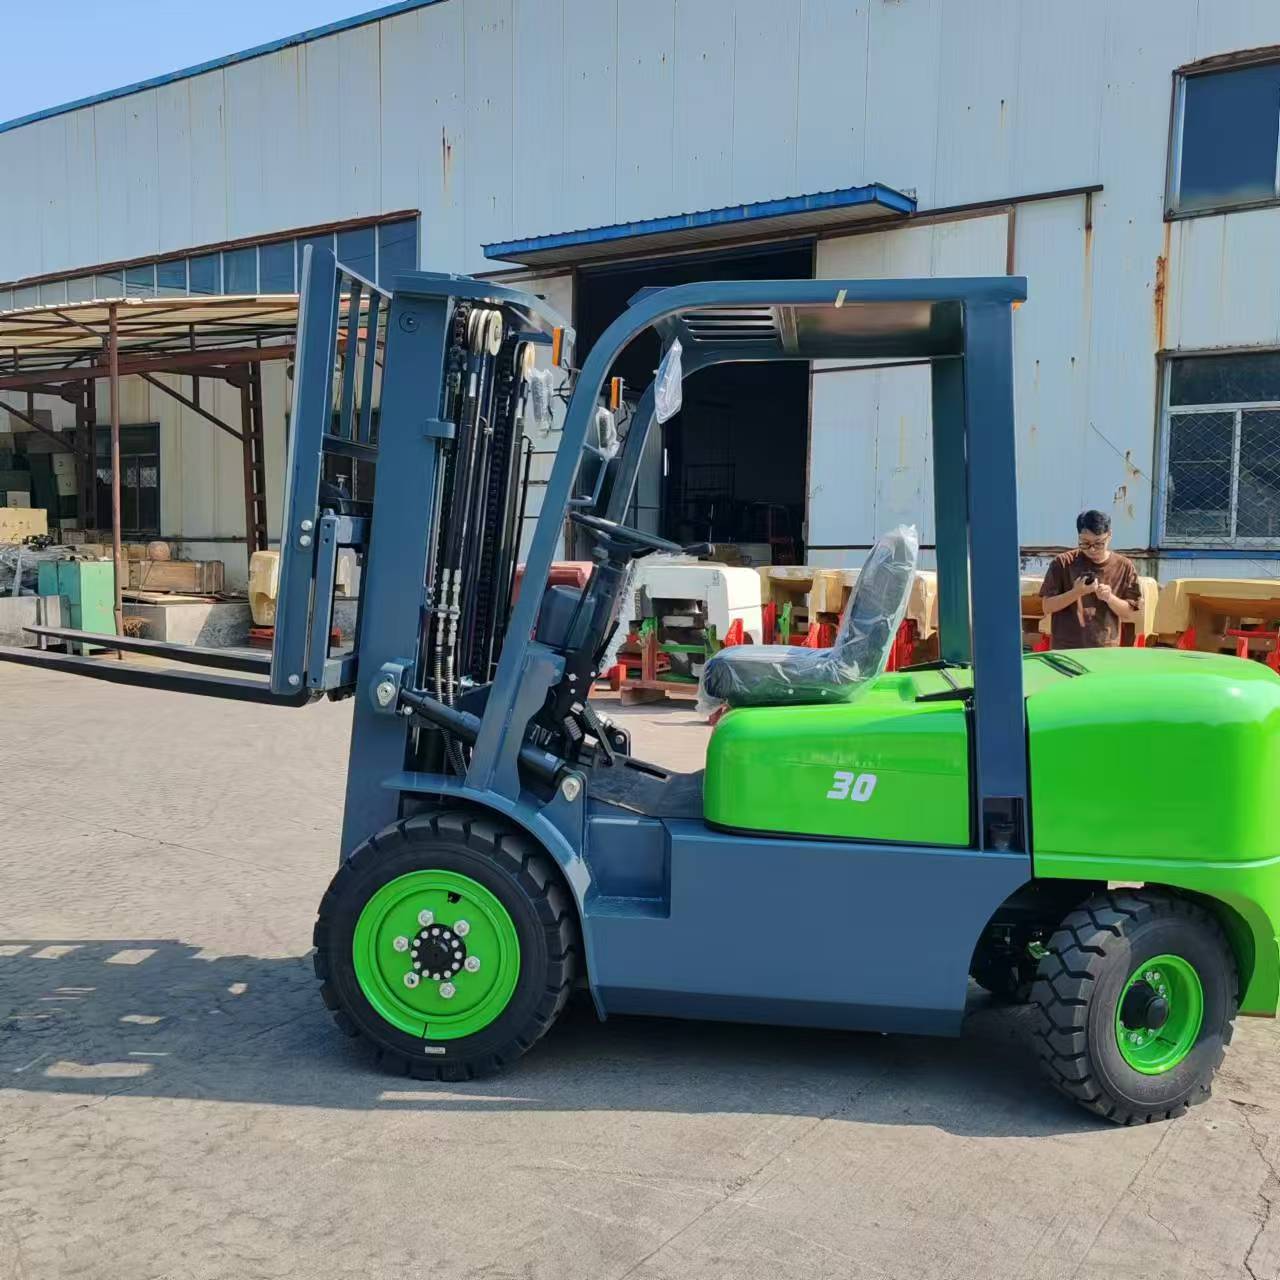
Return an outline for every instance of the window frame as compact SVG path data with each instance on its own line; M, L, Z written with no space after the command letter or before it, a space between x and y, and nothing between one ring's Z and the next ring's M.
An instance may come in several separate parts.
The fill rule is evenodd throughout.
M326 224L209 246L194 246L184 251L120 262L77 267L73 271L0 282L0 311L54 304L41 304L41 289L62 290L63 303L69 295L65 292L71 282L90 281L90 297L82 301L107 301L137 295L129 290L150 289L143 297L207 297L226 293L226 256L249 251L254 255L255 294L264 296L262 288L262 251L270 247L289 245L294 262L292 294L300 289L301 250L305 243L324 243L335 253L339 235L364 231L372 233L373 279L389 289L390 281L382 281L383 229L404 225L409 227L414 269L420 268L422 210L401 210L338 224ZM192 292L193 263L210 261L216 264L217 286L215 294ZM162 292L158 282L161 268L180 264L185 281L184 292ZM128 275L150 272L150 285L129 284Z
M1173 73L1172 100L1168 143L1164 217L1166 221L1172 221L1220 215L1225 213L1280 206L1280 140L1278 140L1273 195L1255 200L1236 201L1204 208L1179 209L1183 134L1185 118L1187 80L1200 76L1240 70L1259 65L1280 64L1280 45L1265 48L1241 53L1218 56L1178 68Z
M122 536L136 540L158 538L162 537L163 519L163 459L162 436L159 421L151 422L127 423L121 425L122 438L120 455L122 472L128 460L155 459L156 473L155 499L157 520L155 529L132 528L123 525L123 494L125 486L123 473L121 479L122 505ZM98 500L97 484L104 469L110 474L112 460L109 446L104 454L99 447L103 439L110 440L110 427L97 423L94 437L94 453L95 505ZM141 428L153 433L154 448L139 449L131 436L126 444L125 432ZM110 527L108 503L108 518L105 525L100 521L98 527ZM135 498L135 512L141 504ZM140 493L143 486L139 484L136 489ZM102 513L99 509L95 515L100 518Z
M1156 478L1154 493L1155 547L1161 551L1197 550L1210 551L1280 551L1280 537L1239 537L1234 532L1238 522L1242 420L1242 413L1256 411L1280 413L1280 400L1171 406L1170 399L1173 365L1176 360L1206 356L1225 357L1257 354L1280 353L1280 347L1213 349L1171 353L1162 359L1160 382L1161 405ZM1170 450L1172 419L1179 416L1209 413L1231 414L1233 418L1229 521L1231 531L1226 535L1182 536L1171 538L1168 532L1168 511Z

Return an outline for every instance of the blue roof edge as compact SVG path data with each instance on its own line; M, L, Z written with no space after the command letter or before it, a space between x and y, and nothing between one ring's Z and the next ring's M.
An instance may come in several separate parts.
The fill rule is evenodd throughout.
M0 133L11 131L27 125L237 64L417 9L444 2L441 0L395 0L395 2L314 28L194 65L52 107L46 108L0 123Z
M742 223L776 217L879 203L892 212L910 214L916 211L917 203L914 198L878 183L706 210L483 245L484 255L491 260L511 259L514 254L527 254L588 244L602 243L667 232Z

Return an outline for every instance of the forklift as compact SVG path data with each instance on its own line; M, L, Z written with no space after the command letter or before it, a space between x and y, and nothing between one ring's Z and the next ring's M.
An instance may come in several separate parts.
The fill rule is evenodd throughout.
M640 292L574 371L571 328L538 297L479 279L409 272L387 294L312 245L304 256L276 629L271 656L114 637L94 642L233 673L163 669L20 648L0 658L132 684L298 707L320 697L355 699L340 865L318 908L314 961L322 997L342 1031L365 1038L387 1069L422 1079L463 1080L509 1066L549 1031L576 986L585 986L598 1012L917 1034L958 1035L973 978L997 998L1034 1004L1034 1042L1047 1079L1068 1098L1119 1124L1171 1118L1207 1097L1238 1013L1276 1016L1280 963L1280 676L1261 665L1198 652L1134 649L1022 655L1011 317L1027 295L1022 278L721 281ZM648 435L677 406L682 379L722 362L906 359L930 362L940 658L888 674L884 666L919 553L913 529L879 540L829 650L736 645L707 662L703 692L724 702L702 771L678 773L634 755L628 734L591 704L633 564L652 553L700 553L624 523ZM572 388L517 594L514 588L528 484L528 426L541 360ZM661 336L663 359L616 448L602 448L598 413L619 398L609 374L624 347L650 327ZM340 547L356 549L363 574L354 640L343 652L331 648L334 568ZM593 570L585 586L547 585L566 519L590 538ZM356 504L323 480L335 456L374 465L373 501ZM45 641L84 641L81 632L42 628Z

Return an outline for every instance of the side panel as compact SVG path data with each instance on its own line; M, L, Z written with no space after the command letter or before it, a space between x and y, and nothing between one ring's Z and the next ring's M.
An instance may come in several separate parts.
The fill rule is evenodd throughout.
M717 834L696 821L669 820L671 880L669 914L629 912L625 904L588 901L586 920L593 986L604 1011L934 1034L959 1032L967 990L969 961L977 938L996 906L1030 877L1026 855Z
M964 711L960 702L916 704L911 679L889 676L869 694L854 702L834 705L736 709L727 714L717 726L709 744L704 792L706 819L720 826L743 830L959 846L969 844L971 835L968 737Z

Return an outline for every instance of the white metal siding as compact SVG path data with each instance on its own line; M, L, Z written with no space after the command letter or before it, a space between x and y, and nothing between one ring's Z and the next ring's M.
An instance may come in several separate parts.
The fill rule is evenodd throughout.
M1121 544L1145 546L1150 538L1158 350L1280 343L1280 209L1165 223L1162 217L1172 69L1192 59L1280 42L1280 6L1255 0L535 0L450 0L303 45L0 134L0 171L23 177L0 209L0 278L15 278L396 209L420 208L423 263L432 269L485 270L481 243L877 181L917 192L921 210L1100 182L1087 234L1081 198L1019 208L1015 269L1029 275L1030 299L1017 321L1023 536L1028 544L1060 543L1083 502L1111 508ZM815 491L810 540L844 544L868 541L877 524L925 498L876 462L922 445L919 392L905 372L814 379L813 474L856 461L854 516ZM1003 272L1004 215L969 222L898 230L821 246L822 273ZM221 508L181 511L185 529L208 517L221 535L240 531L231 473ZM830 421L855 406L869 424L860 445L827 438Z

